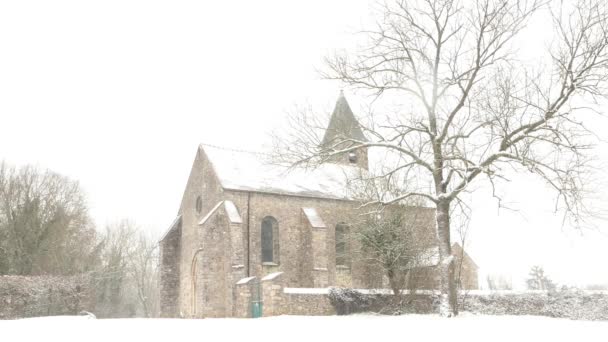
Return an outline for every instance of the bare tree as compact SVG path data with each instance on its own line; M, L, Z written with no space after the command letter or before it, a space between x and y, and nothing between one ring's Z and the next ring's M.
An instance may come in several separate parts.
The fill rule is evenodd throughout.
M511 278L501 274L490 274L492 275L487 275L486 279L488 288L490 290L511 290L513 289L512 282Z
M65 275L86 272L93 268L99 256L95 229L89 217L84 194L78 183L49 170L43 170L30 166L17 168L2 162L0 166L0 274L36 275L45 274L58 274Z
M107 226L101 240L102 249L101 264L98 268L96 274L97 304L97 314L101 317L154 317L158 312L158 250L156 240L147 232L130 220L125 219Z
M144 231L140 230L136 236L135 247L130 259L129 273L137 294L138 305L144 317L157 317L159 312L159 288L158 284L159 278L159 252L157 240L151 235Z
M543 267L539 266L533 266L530 271L529 276L527 283L528 289L533 290L552 291L556 289L556 285L545 273Z
M277 145L277 151L292 164L315 165L363 148L381 150L386 154L389 168L378 173L385 178L400 175L401 191L398 195L379 199L376 203L389 204L412 198L424 199L436 207L436 235L439 242L442 316L456 315L456 293L450 231L451 209L462 201L465 193L474 189L470 186L483 180L492 186L514 173L527 171L539 176L557 192L556 207L577 220L585 217L583 186L589 163L584 151L590 147L588 132L580 121L580 113L586 112L581 104L605 95L604 86L607 77L608 55L607 15L606 2L597 0L581 0L571 7L557 1L548 3L540 0L437 0L394 0L383 6L376 28L362 32L365 39L364 48L353 54L338 54L327 59L326 78L337 80L373 98L368 119L361 124L367 139L349 137L321 142L319 130L326 126L310 122L311 115L301 115L291 124L299 128ZM520 60L515 49L517 38L535 15L547 15L547 29L553 27L555 35L546 59L534 64Z
M135 248L136 228L134 224L127 220L123 220L117 223L107 225L101 241L102 247L102 252L101 263L96 272L96 292L97 296L96 307L96 314L101 317L132 317L136 315L136 297L135 292L129 285L129 264Z

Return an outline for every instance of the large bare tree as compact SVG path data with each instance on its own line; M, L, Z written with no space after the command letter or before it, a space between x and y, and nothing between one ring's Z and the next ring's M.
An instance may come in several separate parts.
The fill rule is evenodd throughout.
M99 256L96 240L97 235L89 216L84 193L77 182L53 172L30 166L15 167L0 161L0 274L34 275L49 274L59 274L66 275L87 272L93 268Z
M606 3L599 0L582 0L570 5L559 1L523 0L392 0L382 6L376 27L363 32L364 46L357 52L339 53L328 58L324 77L342 82L357 92L371 96L369 117L361 124L367 139L348 137L328 143L320 140L324 126L314 122L315 116L301 115L291 122L297 129L282 140L288 144L277 149L292 163L312 165L333 160L336 156L364 148L385 152L385 166L376 177L400 177L402 186L399 194L378 201L385 205L413 198L424 199L436 207L436 235L440 250L441 314L448 316L456 314L453 258L451 254L450 229L451 210L463 200L463 195L472 190L471 185L485 179L491 186L517 172L528 171L539 176L557 192L556 207L578 219L584 215L583 188L588 159L585 152L591 142L581 120L585 105L606 93L603 87L608 76L608 27ZM516 48L530 23L541 20L543 30L554 33L547 47L547 54L536 61L523 57Z

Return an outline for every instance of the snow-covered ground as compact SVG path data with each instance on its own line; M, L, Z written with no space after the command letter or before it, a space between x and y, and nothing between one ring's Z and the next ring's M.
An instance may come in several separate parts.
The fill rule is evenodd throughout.
M11 321L0 321L0 341L76 341L80 342L97 341L111 342L130 341L160 342L189 341L279 341L283 342L292 341L321 342L326 341L410 341L414 338L418 341L464 341L468 342L485 341L604 341L608 338L608 322L575 321L531 316L478 316L465 314L453 319L447 319L432 315L376 316L364 315L318 317L286 316L256 319L205 319L201 320L171 319L118 319L98 320L81 317L58 317L36 318Z

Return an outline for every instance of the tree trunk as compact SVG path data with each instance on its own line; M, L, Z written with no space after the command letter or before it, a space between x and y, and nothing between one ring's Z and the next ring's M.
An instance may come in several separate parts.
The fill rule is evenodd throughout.
M389 269L387 273L388 278L389 282L389 285L391 288L395 297L399 297L401 294L401 289L400 282L398 281L396 272L392 269Z
M454 259L451 254L450 229L449 201L442 201L437 204L437 233L440 261L438 266L440 281L440 314L445 317L451 317L457 315L456 296L456 288L454 282Z

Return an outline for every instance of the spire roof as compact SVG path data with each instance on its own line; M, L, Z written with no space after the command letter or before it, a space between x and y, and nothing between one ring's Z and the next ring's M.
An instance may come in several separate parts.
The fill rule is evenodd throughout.
M367 141L363 133L359 123L355 117L346 99L342 90L341 90L329 123L329 124L322 141L322 145L330 143L333 141L337 142L344 139L354 139L362 141Z

